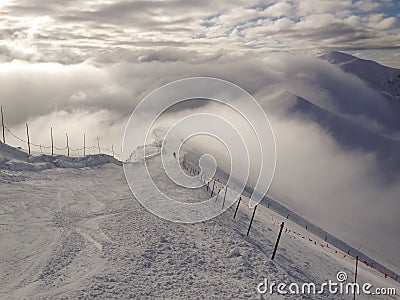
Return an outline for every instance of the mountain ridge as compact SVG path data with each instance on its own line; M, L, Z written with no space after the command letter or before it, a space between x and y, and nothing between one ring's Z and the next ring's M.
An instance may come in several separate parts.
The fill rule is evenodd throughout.
M318 56L318 58L325 60L341 68L343 71L351 73L355 75L365 82L372 88L381 93L386 99L395 101L396 103L400 102L400 69L398 69L382 65L375 61L363 59L346 53L336 51L332 51Z

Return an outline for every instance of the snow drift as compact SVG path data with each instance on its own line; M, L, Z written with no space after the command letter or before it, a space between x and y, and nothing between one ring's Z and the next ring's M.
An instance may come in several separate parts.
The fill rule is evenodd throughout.
M19 171L37 171L54 168L80 168L96 166L111 163L121 166L121 162L114 158L106 154L90 155L83 157L67 157L63 155L58 155L54 156L48 155L32 156L23 151L0 142L0 169Z

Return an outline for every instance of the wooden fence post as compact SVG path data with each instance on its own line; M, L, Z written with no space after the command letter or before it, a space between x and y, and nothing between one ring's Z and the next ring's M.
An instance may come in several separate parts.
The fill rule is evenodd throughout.
M30 141L29 132L28 125L26 122L27 141L28 147L28 152L30 156L31 153Z
M54 154L54 145L53 134L53 130L51 126L51 147L52 151L51 149L52 157Z
M280 230L278 236L274 249L273 254L271 260L275 260L274 259L278 246L281 236L284 226L284 222L283 221L280 227Z
M359 258L357 255L356 257L356 262L355 273L355 277L354 282L356 285L357 281L358 267L358 265ZM357 299L356 298L356 289L354 289L354 295L353 300Z
M215 178L214 180L213 187L211 193L211 198L213 196L215 184Z
M68 158L70 155L69 142L68 135L66 132L66 139L67 153Z
M3 112L3 108L1 105L1 111L2 123L2 127L3 141L4 145L6 143L5 138L5 132L4 117Z
M239 200L235 211L233 219L234 218L235 219L239 206L242 199L241 195L239 198Z
M257 206L257 204L254 208L251 220L248 228L247 235L248 236L253 222Z
M219 194L220 194L221 190L222 189L219 189L216 196L215 202L217 202Z
M226 197L227 191L227 187L226 185L225 190L222 206L222 209L224 209L224 205Z

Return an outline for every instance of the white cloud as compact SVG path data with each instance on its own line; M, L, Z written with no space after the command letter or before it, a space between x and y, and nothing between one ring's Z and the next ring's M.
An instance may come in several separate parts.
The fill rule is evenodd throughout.
M382 20L374 26L377 28L383 30L388 29L393 27L397 20L395 17L391 17L383 19Z
M362 0L360 1L356 1L353 5L359 9L363 11L372 11L378 8L379 8L380 4L379 1L367 0Z
M301 15L306 15L316 13L327 13L342 12L347 9L351 8L352 2L351 0L323 0L319 1L307 0L297 0L298 8L298 13Z
M4 16L0 22L0 35L3 39L4 46L0 50L2 61L10 61L14 58L35 61L49 61L67 64L76 63L95 58L99 60L106 58L112 61L118 60L118 49L124 49L126 53L147 50L153 51L168 47L183 48L197 51L210 52L216 49L225 49L234 52L249 48L262 48L269 50L313 51L323 49L354 49L393 48L399 44L400 38L398 31L393 30L396 25L396 15L390 15L390 4L386 1L366 1L334 0L313 1L309 0L277 1L268 1L264 10L258 1L205 1L200 5L195 1L144 1L134 2L73 0L73 5L54 1L47 5L32 4L26 0L17 0L4 5L1 9Z
M315 14L304 17L303 20L296 24L297 29L301 30L306 29L325 28L336 21L336 19L334 15L330 13L322 13L320 14Z
M273 17L292 16L294 12L292 5L286 2L278 2L268 7L265 12L266 12L267 15Z

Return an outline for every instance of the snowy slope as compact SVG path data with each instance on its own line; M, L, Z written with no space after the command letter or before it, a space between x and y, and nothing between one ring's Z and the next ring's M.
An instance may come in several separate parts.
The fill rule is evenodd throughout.
M352 73L357 76L388 99L394 101L400 101L400 70L384 66L374 61L361 59L351 55L339 52L329 52L320 57L338 66L345 71Z
M56 156L47 155L31 156L23 151L0 142L0 169L15 170L27 170L36 171L54 168L56 167L61 168L79 168L96 166L108 163L113 163L121 166L121 162L110 156L105 154L95 155L89 155L85 157L68 157L61 155L54 155Z
M232 219L234 207L215 219L201 223L185 225L165 221L151 214L134 199L125 181L122 168L114 164L106 164L100 166L80 169L70 168L54 168L35 172L7 170L0 170L0 270L0 299L231 299L266 299L266 295L260 297L256 289L258 284L266 277L277 282L310 282L321 283L330 279L335 281L337 272L344 271L353 278L354 261L337 253L332 248L320 247L324 242L263 206L258 207L250 236L246 238L246 230L252 213L242 201L236 220ZM159 167L159 157L147 161L151 172L155 175L159 184L177 196L186 198L190 201L206 199L209 195L204 188L189 191L173 186ZM399 284L366 266L360 262L359 282L370 282L376 287L395 287L399 290ZM279 227L283 220L290 231L284 231L275 261L270 260ZM303 299L352 299L352 296L325 295L303 296ZM400 299L396 297L360 296L356 299ZM268 299L299 299L300 296L285 297L274 295ZM221 205L220 198L212 209ZM138 163L135 167L142 168L143 164ZM234 192L229 192L227 197L232 197Z

